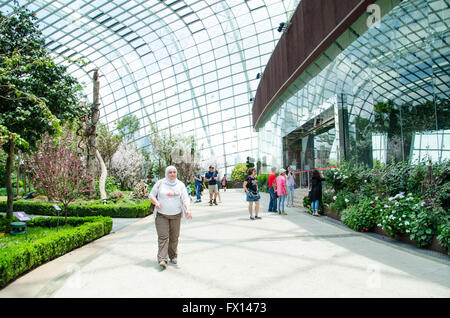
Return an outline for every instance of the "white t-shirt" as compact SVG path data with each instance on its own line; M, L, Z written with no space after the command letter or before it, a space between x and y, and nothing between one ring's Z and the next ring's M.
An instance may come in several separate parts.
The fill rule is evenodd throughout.
M150 196L156 197L161 206L161 210L157 210L155 207L155 218L157 213L168 215L176 215L182 212L184 213L184 208L183 204L189 207L190 200L183 182L177 180L177 184L174 186L170 186L166 184L162 181L158 181L152 189Z

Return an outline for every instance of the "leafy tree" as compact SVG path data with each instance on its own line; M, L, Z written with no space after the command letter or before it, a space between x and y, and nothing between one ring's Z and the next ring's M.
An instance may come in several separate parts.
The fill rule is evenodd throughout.
M99 151L109 170L111 169L111 160L114 154L118 149L122 141L122 137L113 133L108 130L107 126L99 122L97 129L97 148Z
M132 138L137 131L139 131L140 127L139 119L134 115L129 114L123 117L117 121L117 125L116 129L119 133L119 136L127 140L133 139Z
M80 96L81 87L74 78L68 75L66 66L56 64L45 47L43 37L35 22L36 16L26 9L16 6L8 16L0 12L0 114L1 112L0 123L4 128L0 135L8 137L7 142L3 144L3 148L8 154L5 180L8 196L7 210L8 218L12 217L13 192L11 185L11 175L12 163L16 146L24 148L28 145L34 148L44 132L54 133L60 131L60 121L65 121L83 114L85 109L77 102Z
M159 131L156 125L152 123L151 126L152 134L151 132L150 139L154 164L154 171L159 178L163 178L165 173L165 168L168 166L173 164L172 153L176 146L177 142L176 138L169 134Z
M151 149L153 170L159 178L163 178L165 173L165 168L168 166L173 165L177 167L178 175L178 179L186 183L192 180L194 169L199 166L201 157L199 151L198 153L197 145L193 136L173 135L162 132L159 131L155 124L151 124L152 133L150 137L151 141Z
M232 171L231 178L234 181L244 181L247 175L247 171L248 169L246 163L239 163L235 165Z

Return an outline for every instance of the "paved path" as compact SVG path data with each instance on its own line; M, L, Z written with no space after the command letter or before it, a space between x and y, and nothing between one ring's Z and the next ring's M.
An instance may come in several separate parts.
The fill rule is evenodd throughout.
M0 291L0 297L250 297L441 297L450 298L450 258L436 259L406 250L330 222L325 217L317 218L309 215L299 208L289 208L287 217L261 212L262 220L249 220L243 193L229 192L221 194L224 202L218 206L209 207L205 196L203 203L193 205L193 220L183 220L179 246L179 265L170 265L165 271L161 271L156 261L157 239L153 216L144 218L94 242L41 266L18 279ZM267 208L268 195L263 194L262 203L263 211Z

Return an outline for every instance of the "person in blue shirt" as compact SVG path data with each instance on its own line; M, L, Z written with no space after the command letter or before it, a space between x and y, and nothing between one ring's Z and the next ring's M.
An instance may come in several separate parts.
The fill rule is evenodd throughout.
M192 193L191 188L191 182L188 182L186 187L187 191L188 194L191 202L192 202L192 196L191 191Z
M195 179L194 186L196 192L197 198L197 200L193 203L197 203L201 202L201 194L203 179L200 173L198 168L196 168L194 174L194 181Z
M210 199L209 204L211 207L213 204L218 205L217 203L218 189L217 185L218 179L218 175L213 166L209 166L209 170L205 175L205 182L208 182L208 187L210 195ZM214 202L213 199L213 195L214 197Z

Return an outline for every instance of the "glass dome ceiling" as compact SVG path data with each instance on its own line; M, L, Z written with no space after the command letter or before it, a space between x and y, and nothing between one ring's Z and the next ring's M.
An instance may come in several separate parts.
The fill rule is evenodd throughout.
M100 69L101 121L113 129L117 119L129 114L135 115L140 121L141 130L134 135L134 142L141 148L149 145L150 123L156 123L160 131L193 135L202 151L203 165L217 164L222 173L231 173L231 167L240 162L245 162L247 156L256 156L257 140L252 128L251 111L252 99L265 66L281 34L277 30L280 23L289 20L300 0L122 0L51 0L19 1L19 5L35 12L49 48L61 63L67 58L74 59L82 58L88 65L82 68L72 65L69 72L85 85L85 93L92 102L92 72L96 67ZM12 1L0 1L0 11L11 12Z

